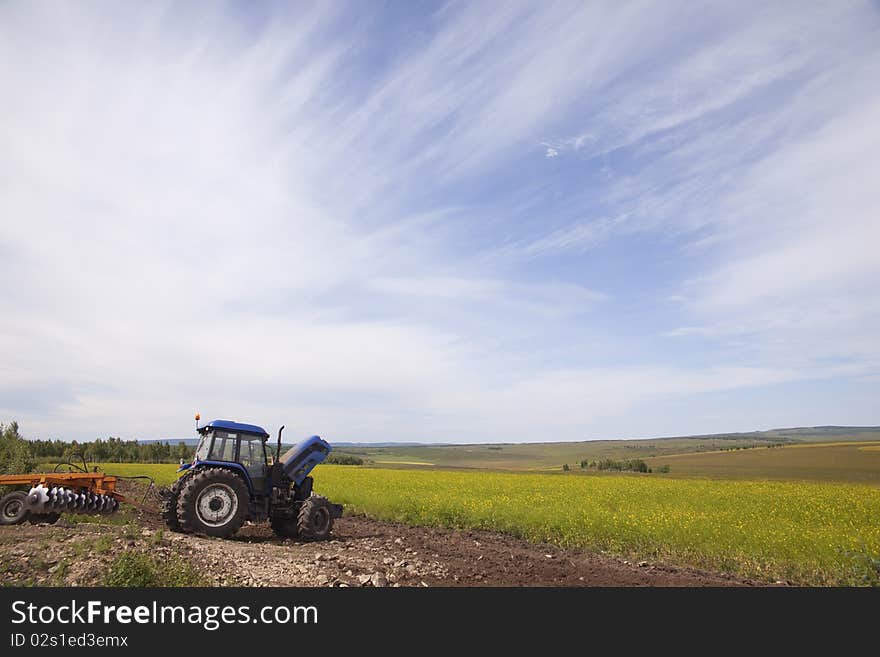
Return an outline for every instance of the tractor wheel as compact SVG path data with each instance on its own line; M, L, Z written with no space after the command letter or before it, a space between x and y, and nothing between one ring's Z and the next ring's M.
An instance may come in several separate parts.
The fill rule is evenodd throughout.
M13 491L0 498L0 525L16 525L25 522L28 518L30 513L26 506L26 502L27 494L22 491Z
M171 531L178 532L183 532L177 513L178 504L180 491L188 476L189 475L183 475L176 480L169 489L162 492L161 511L161 516L167 526Z
M270 524L272 529L277 536L281 538L297 538L299 535L298 518L294 517L270 517Z
M180 490L177 507L177 518L183 531L190 533L199 533L222 538L230 537L242 526L248 514L249 492L242 478L229 470L222 468L204 468L187 477Z
M313 495L304 501L299 511L297 522L300 537L307 540L325 540L329 538L333 523L333 514L329 500L323 496Z
M46 513L40 514L30 513L28 520L31 524L39 524L44 523L54 525L60 517L60 513L54 512L56 513Z

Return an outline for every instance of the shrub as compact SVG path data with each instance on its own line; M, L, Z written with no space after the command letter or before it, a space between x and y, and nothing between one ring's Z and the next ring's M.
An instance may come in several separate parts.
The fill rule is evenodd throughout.
M144 552L126 551L114 558L104 578L104 585L115 587L158 587L197 586L204 585L204 581L189 562L176 555L158 558Z
M850 561L850 571L848 584L852 585L869 586L880 586L880 554L873 555L867 552L853 551L844 550L841 555Z
M27 441L23 439L19 433L18 423L14 421L7 425L0 424L0 473L11 474L20 474L30 472L36 467L36 461L32 455Z
M566 472L570 471L570 468L568 464L567 463L563 465L562 469Z
M646 473L650 472L646 462L641 459L636 459L616 460L608 458L599 461L590 463L588 467L594 467L601 471L609 470L612 471L626 471Z
M346 454L330 454L325 461L325 463L339 465L363 465L364 461L360 458Z
M163 544L164 538L164 530L160 528L150 537L150 542L151 546L158 546Z

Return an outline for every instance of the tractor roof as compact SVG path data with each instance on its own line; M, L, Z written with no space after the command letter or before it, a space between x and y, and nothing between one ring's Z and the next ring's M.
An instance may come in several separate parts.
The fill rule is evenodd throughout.
M240 423L226 420L214 420L200 427L198 431L203 431L211 428L229 431L254 434L268 437L269 434L262 428L256 425Z

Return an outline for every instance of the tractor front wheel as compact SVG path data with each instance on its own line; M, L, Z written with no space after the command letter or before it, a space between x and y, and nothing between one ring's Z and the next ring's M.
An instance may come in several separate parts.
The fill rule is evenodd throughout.
M247 516L249 500L248 489L241 477L229 470L221 468L206 468L189 476L180 489L177 508L177 518L183 531L223 538L229 537L241 527Z
M307 540L325 540L329 538L332 529L334 516L330 502L324 496L312 495L303 502L298 514L297 523L300 537Z
M22 491L13 491L0 498L0 525L15 525L20 524L26 521L30 514L26 504L27 494Z

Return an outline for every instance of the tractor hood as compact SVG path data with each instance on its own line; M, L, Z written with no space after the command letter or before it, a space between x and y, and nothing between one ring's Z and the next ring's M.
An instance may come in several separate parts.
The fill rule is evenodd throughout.
M332 449L330 445L318 436L313 436L295 445L280 457L280 463L285 474L299 486L311 470L325 459Z

